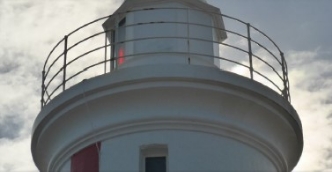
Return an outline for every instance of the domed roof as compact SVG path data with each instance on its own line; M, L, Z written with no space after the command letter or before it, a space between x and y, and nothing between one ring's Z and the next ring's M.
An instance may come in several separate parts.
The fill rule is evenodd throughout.
M148 5L149 4L154 4L160 2L179 2L189 7L187 8L191 8L198 9L204 11L212 16L213 21L216 28L225 28L220 9L213 6L207 3L207 0L124 0L123 3L113 14L119 13L123 13L124 14L120 14L124 16L126 11L127 12L134 8L143 7ZM115 17L110 17L110 18L106 20L103 24L104 29L108 30L112 28L113 25L114 27ZM216 29L215 31L217 35L219 41L221 42L227 38L227 35L225 31L221 29Z

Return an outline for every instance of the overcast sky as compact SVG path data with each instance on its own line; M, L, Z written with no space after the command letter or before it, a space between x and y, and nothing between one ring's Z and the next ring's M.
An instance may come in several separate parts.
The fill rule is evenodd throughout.
M79 26L92 20L112 13L122 1L118 0L0 0L0 88L1 92L0 105L0 171L37 171L32 160L30 150L31 129L34 120L40 109L40 87L42 66L49 51L63 36ZM292 104L298 112L303 124L304 136L304 151L301 159L294 171L332 171L332 64L332 0L208 0L211 4L220 8L223 13L239 18L256 26L269 35L280 47L284 51L289 68L289 74L291 85Z

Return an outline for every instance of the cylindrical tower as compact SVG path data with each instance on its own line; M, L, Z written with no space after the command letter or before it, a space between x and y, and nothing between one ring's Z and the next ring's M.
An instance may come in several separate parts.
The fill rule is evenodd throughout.
M219 9L210 5L204 0L126 0L113 15L107 16L85 25L65 36L52 50L44 65L42 83L42 109L34 124L31 149L34 160L40 171L80 172L119 171L165 172L179 171L291 171L299 160L303 146L302 129L300 119L290 103L289 86L286 61L283 54L274 42L258 29L240 20L221 14ZM74 35L98 21L103 21L103 30L71 44ZM244 34L224 28L224 18L238 22L246 28ZM276 50L272 50L252 38L252 30L268 38ZM247 47L222 42L232 35L238 36L247 41ZM227 57L220 56L229 48L243 53L247 63L236 59L234 54ZM265 73L258 71L256 59L272 69L278 77L270 77L272 73ZM77 47L87 41L96 42L96 36L103 36L101 47L90 44L80 52ZM247 75L242 76L232 70L228 70L230 66L240 66L248 70ZM257 56L254 45L267 52L269 56ZM94 52L100 52L89 60L79 63L77 62ZM62 53L53 55L56 50L61 49L65 46ZM261 80L258 76L265 78L268 84ZM91 75L86 74L88 70L93 71ZM100 67L102 72L97 71L95 67ZM69 72L74 68L79 70L75 72Z

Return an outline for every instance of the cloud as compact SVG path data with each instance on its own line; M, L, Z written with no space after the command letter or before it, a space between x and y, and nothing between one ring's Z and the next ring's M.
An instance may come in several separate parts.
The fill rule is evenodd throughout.
M5 74L11 72L11 71L16 69L20 66L19 65L14 58L5 58L9 56L8 54L9 52L4 50L0 48L0 59L2 59L0 65L0 74ZM17 55L13 55L15 56L13 57L20 56L20 54L15 54Z
M18 117L20 115L18 114L13 113L12 115L6 115L3 117L2 118L0 122L0 129L1 127L0 134L0 138L14 139L18 137L20 132L23 127L23 120Z
M33 118L37 112L37 109L33 106L37 105L32 101L38 101L37 96L39 94L39 90L37 79L39 75L35 69L37 62L26 57L30 56L18 50L7 49L5 48L0 48L0 57L1 61L0 70L0 88L1 92L0 105L0 125L1 129L0 134L0 138L14 139L22 136L21 133L30 133L24 129L30 129L32 124ZM4 50L6 53L1 54Z
M29 172L36 172L38 171L34 165L32 161L32 159L30 151L30 136L28 135L21 139L10 140L6 139L1 139L0 137L0 151L2 156L0 156L0 171L9 172L16 172L20 171Z
M332 69L332 52L317 48L311 51L289 51L287 54L290 71L289 75L291 83L292 104L298 112L302 120L304 136L304 151L300 162L294 171L305 171L309 169L312 171L316 170L321 171L331 169L331 153L332 147L331 143L332 137L332 120L330 116L332 113L332 106L331 102L332 92L331 88L332 80L331 67Z

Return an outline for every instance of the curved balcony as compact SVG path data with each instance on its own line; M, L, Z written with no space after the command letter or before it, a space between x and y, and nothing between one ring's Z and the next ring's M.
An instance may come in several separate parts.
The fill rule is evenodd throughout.
M161 57L166 56L181 57L183 63L190 65L198 65L206 59L213 60L213 65L221 70L237 74L263 84L277 92L287 100L291 101L289 88L288 71L284 55L275 42L264 33L255 27L239 19L222 14L221 16L225 22L226 29L200 23L190 22L180 22L168 21L148 22L132 23L121 26L126 28L133 27L165 25L197 26L214 30L221 30L227 33L228 39L222 42L212 39L206 39L191 35L173 36L155 36L127 39L116 42L110 40L115 37L112 33L112 29L104 30L101 26L105 20L116 15L126 15L134 12L160 10L168 9L183 10L190 10L186 8L149 8L129 11L100 18L86 24L71 32L58 42L49 54L43 67L42 76L41 106L44 107L56 96L70 87L86 79L105 74L111 73L116 70L126 67L126 65L121 66L122 61L128 59L137 59L157 56ZM153 40L154 42L172 40L186 42L195 42L199 45L208 44L218 47L219 52L209 53L202 51L193 51L186 48L179 50L174 49L136 52L128 53L124 54L120 52L114 54L114 51L119 45L134 42L140 44ZM169 58L175 61L181 58Z

